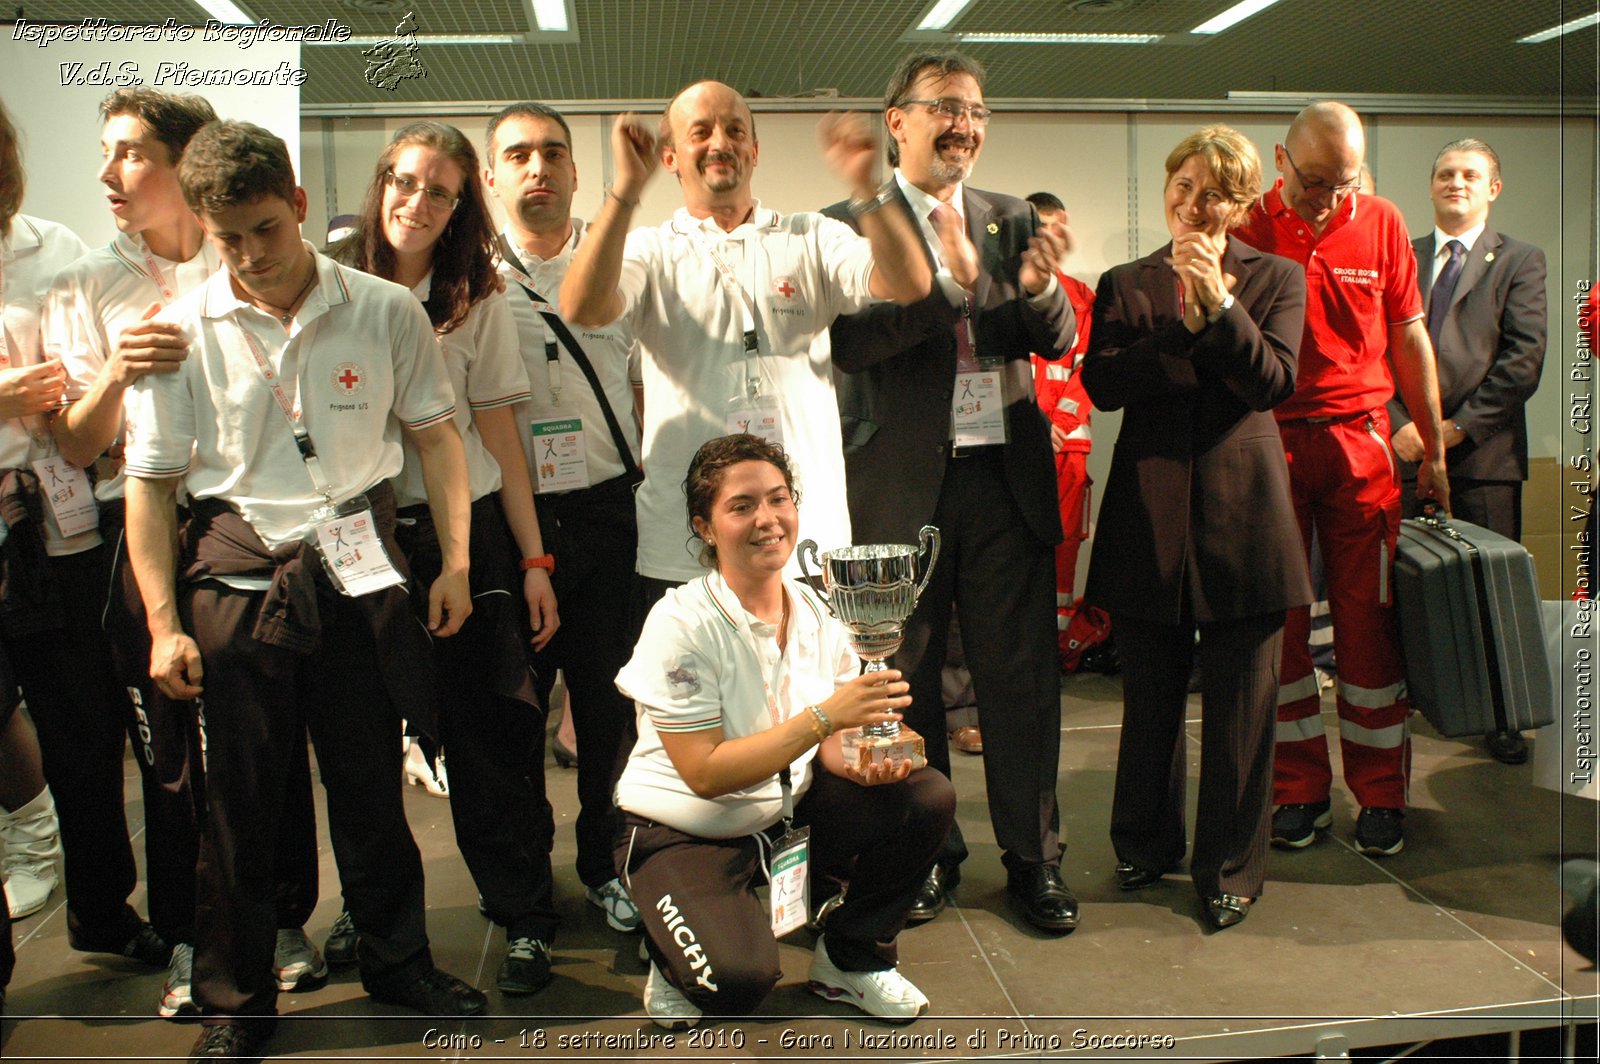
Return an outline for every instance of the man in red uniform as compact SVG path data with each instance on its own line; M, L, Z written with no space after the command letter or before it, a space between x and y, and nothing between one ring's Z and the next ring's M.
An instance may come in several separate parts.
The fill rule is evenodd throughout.
M1236 235L1258 249L1294 259L1306 267L1308 297L1296 392L1275 410L1290 470L1293 499L1304 539L1317 529L1326 572L1339 672L1336 692L1345 780L1361 807L1355 838L1363 853L1387 856L1401 851L1409 758L1406 722L1408 711L1390 578L1400 515L1400 495L1386 404L1397 385L1422 437L1417 493L1449 509L1437 378L1417 286L1415 256L1399 209L1382 198L1357 193L1365 136L1358 116L1344 104L1324 100L1298 113L1274 156L1282 180L1262 196ZM1284 634L1275 759L1274 845L1305 847L1330 823L1331 771L1317 685L1308 648L1309 610L1290 610Z
M1087 472L1087 459L1091 449L1090 416L1092 406L1077 371L1087 349L1094 296L1093 289L1058 269L1057 277L1075 311L1078 325L1073 346L1059 362L1032 357L1036 400L1051 426L1063 539L1056 549L1055 561L1058 632L1062 653L1066 652L1066 633L1074 612L1075 573L1081 544L1088 538L1091 480ZM1045 224L1068 219L1063 202L1050 192L1037 192L1027 197Z

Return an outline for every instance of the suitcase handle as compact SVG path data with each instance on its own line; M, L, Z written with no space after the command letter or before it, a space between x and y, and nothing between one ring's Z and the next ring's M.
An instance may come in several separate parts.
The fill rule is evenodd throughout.
M1454 541L1465 542L1459 531L1447 521L1448 515L1441 517L1437 501L1430 499L1423 504L1423 516L1415 519ZM1467 543L1469 552L1476 561L1476 548Z

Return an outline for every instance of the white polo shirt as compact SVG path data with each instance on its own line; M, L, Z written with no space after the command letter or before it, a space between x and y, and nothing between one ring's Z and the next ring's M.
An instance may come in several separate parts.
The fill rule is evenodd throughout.
M463 441L468 469L470 498L474 501L501 488L501 471L495 459L485 447L473 419L473 413L527 401L528 383L515 347L516 337L505 293L496 292L472 305L465 320L451 332L435 336L455 398L454 421ZM419 452L410 440L404 440L404 469L393 482L399 507L428 502ZM419 302L426 302L431 290L431 272L411 291Z
M593 388L567 348L548 328L524 287L513 277L509 263L501 263L517 337L530 388L530 400L517 408L518 426L531 469L536 465L530 423L534 420L579 417L583 429L589 485L594 485L624 474L625 469ZM603 328L584 328L567 323L593 368L636 463L640 460L640 439L633 408L632 381L639 378L639 355L626 320L621 319ZM559 290L584 229L584 221L573 218L571 238L560 254L544 260L519 247L518 255L540 299L558 313ZM555 344L557 358L553 367L547 356L547 339ZM508 243L517 244L509 227L503 232Z
M448 421L455 412L455 399L426 314L407 288L341 265L315 253L318 279L287 334L276 318L237 298L225 268L160 315L181 325L191 353L177 373L145 375L126 395L127 475L155 479L184 476L191 496L222 498L235 505L270 549L310 535L310 514L324 503L302 460L291 428L243 334L253 336L291 405L299 410L338 503L398 474L402 468L401 425L416 429Z
M640 342L646 402L643 441L645 480L637 494L640 574L678 582L694 579L703 571L687 545L689 527L682 484L694 453L702 443L728 433L729 404L755 380L762 395L776 398L784 446L792 460L796 485L803 497L799 537L815 539L823 550L851 543L843 456L828 329L837 315L859 311L873 302L868 285L873 265L869 242L842 223L815 213L780 215L757 205L751 221L726 234L713 220L696 219L682 208L662 227L634 230L627 238L619 285L624 304L622 317ZM744 349L745 300L724 284L709 246L723 256L744 292L753 296L760 353L752 358ZM790 575L800 571L791 558Z
M123 329L137 323L152 303L166 304L199 287L221 267L220 258L208 240L202 239L198 254L182 264L154 255L141 238L119 233L109 245L89 251L60 274L46 301L44 342L47 355L61 359L67 372L67 398L77 402L91 389L114 352ZM125 475L120 471L96 483L95 496L102 501L118 500L124 496Z
M732 838L775 824L781 814L781 788L776 776L713 800L700 797L685 783L661 743L660 734L720 729L727 740L756 734L830 697L838 686L860 673L844 627L828 615L809 587L797 581L784 582L791 601L790 628L784 651L777 651L777 625L763 623L746 611L718 572L668 591L650 612L632 657L616 678L617 687L636 702L638 739L616 786L615 804L620 808L702 838ZM816 747L811 746L791 764L791 782L796 802L809 786ZM774 698L777 720L768 709L768 691Z
M8 233L0 234L0 365L0 369L29 367L41 363L45 357L42 323L45 299L57 275L89 250L86 245L63 225L19 213L13 218ZM0 421L0 469L31 469L30 462L56 453L46 414ZM102 541L95 531L63 541L46 507L45 545L50 554L70 554L97 546Z

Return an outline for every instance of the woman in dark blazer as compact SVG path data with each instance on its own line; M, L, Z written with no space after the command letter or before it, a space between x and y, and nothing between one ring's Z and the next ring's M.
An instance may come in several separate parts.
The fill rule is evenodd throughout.
M1122 889L1142 889L1177 867L1185 852L1185 705L1198 628L1202 684L1202 758L1192 876L1210 922L1219 930L1240 922L1262 890L1271 806L1272 751L1281 639L1286 609L1311 601L1304 549L1291 507L1286 461L1271 408L1293 394L1306 295L1303 269L1287 259L1255 251L1225 234L1247 211L1260 186L1261 166L1254 146L1234 129L1215 125L1185 137L1168 157L1163 203L1173 241L1145 258L1113 268L1100 279L1083 383L1097 408L1125 411L1094 538L1086 599L1110 611L1124 667L1124 713L1111 828Z

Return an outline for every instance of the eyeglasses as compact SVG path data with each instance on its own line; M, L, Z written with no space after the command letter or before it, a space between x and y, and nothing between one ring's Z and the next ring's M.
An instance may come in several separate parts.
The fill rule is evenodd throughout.
M384 181L393 187L402 198L410 198L420 191L431 206L450 211L458 204L460 197L439 186L425 186L418 180L410 175L398 174L391 169L384 174Z
M1334 196L1346 195L1359 189L1360 185L1359 175L1351 181L1335 184L1308 181L1295 163L1286 146L1282 149L1299 183L1306 192L1314 195L1319 193L1326 192Z
M965 115L973 126L984 126L993 114L992 110L979 103L968 103L958 98L946 97L938 99L915 99L902 101L901 106L912 104L927 106L933 112L955 122Z

